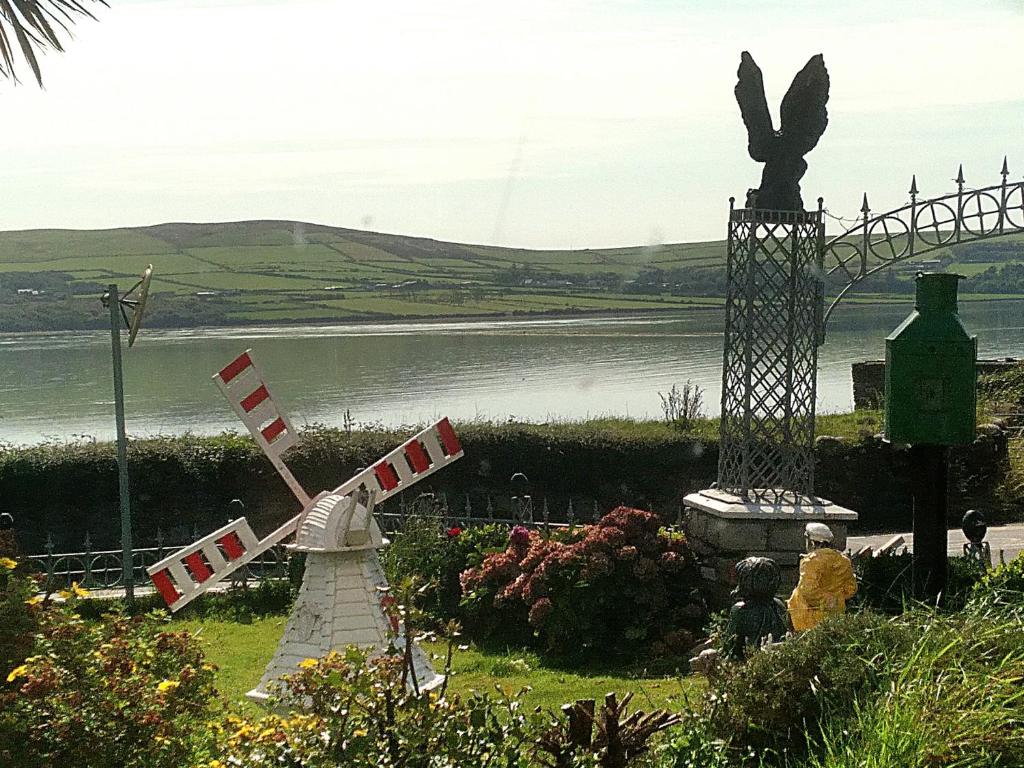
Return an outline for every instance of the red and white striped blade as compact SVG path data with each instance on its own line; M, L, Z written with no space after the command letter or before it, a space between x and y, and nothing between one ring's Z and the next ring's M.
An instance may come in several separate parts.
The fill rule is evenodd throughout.
M212 377L254 439L304 507L311 499L283 461L282 454L298 441L297 434L287 416L278 408L250 350L246 350Z
M244 517L240 518L190 545L159 561L146 569L154 585L172 611L178 610L189 602L272 546L258 540Z
M344 496L361 489L374 492L375 503L379 504L392 495L406 490L412 485L463 456L463 449L447 417L425 429L367 469L362 471L331 492Z

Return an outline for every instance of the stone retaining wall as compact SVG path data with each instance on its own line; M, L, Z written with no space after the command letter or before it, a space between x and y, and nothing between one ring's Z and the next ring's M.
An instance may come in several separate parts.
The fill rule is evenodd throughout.
M854 409L879 409L883 406L884 393L885 363L882 359L852 363L852 373L854 400ZM1020 359L1010 358L1005 358L998 360L977 360L977 373L984 374L998 372L1012 367L1020 363Z

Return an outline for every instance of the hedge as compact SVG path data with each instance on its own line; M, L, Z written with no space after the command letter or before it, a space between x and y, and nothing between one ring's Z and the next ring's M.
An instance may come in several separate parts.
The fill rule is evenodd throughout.
M417 491L445 491L452 511L462 510L467 497L478 512L492 499L496 510L508 509L509 477L519 471L529 476L537 506L546 497L554 520L563 516L570 497L578 514L591 515L595 501L603 513L620 504L649 508L673 518L686 494L709 486L716 479L718 450L711 423L687 434L657 422L607 420L550 424L470 423L455 425L465 449L465 458L415 486ZM248 519L259 534L299 510L294 498L249 437L228 433L212 437L182 436L132 440L129 452L135 546L153 545L158 528L170 543L189 541L194 527L204 533L227 521L231 499L242 499ZM78 550L88 531L94 549L117 546L119 531L117 476L114 445L107 443L78 442L0 449L0 510L14 513L19 544L23 552L41 552L49 532L57 551ZM910 526L911 506L902 452L869 435L849 438L818 438L817 493L862 514L856 530L906 530ZM288 465L309 492L332 488L400 443L412 430L345 431L311 426L288 455ZM954 452L952 514L957 521L966 505L981 506L1009 515L1020 501L1001 494L1007 469L1006 432L981 435L974 445Z

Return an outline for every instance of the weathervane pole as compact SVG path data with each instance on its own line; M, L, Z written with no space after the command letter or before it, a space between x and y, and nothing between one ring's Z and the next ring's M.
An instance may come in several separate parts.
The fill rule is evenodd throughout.
M132 536L130 510L130 495L127 456L127 442L125 426L121 341L121 311L117 283L108 284L108 304L110 312L113 370L114 397L117 437L117 454L121 523L122 563L122 580L124 585L126 601L130 607L134 601L133 567L132 556Z

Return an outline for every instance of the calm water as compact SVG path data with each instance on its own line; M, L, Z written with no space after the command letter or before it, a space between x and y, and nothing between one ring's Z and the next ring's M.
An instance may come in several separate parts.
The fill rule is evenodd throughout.
M650 319L589 319L246 328L181 331L145 330L137 346L125 354L126 405L129 434L213 433L238 426L232 411L209 377L246 348L253 348L278 401L298 424L313 422L340 425L347 408L357 423L381 422L390 425L422 422L436 417L547 420L613 415L660 417L659 393L690 379L704 388L708 413L718 412L723 318L718 310L708 310ZM84 436L110 440L114 431L108 332L0 336L0 443L26 444ZM819 412L842 411L852 408L851 362L883 356L885 337L909 311L910 304L894 307L842 307L833 319L827 343L820 349ZM1024 301L963 304L961 314L971 331L977 333L982 356L1024 356Z

